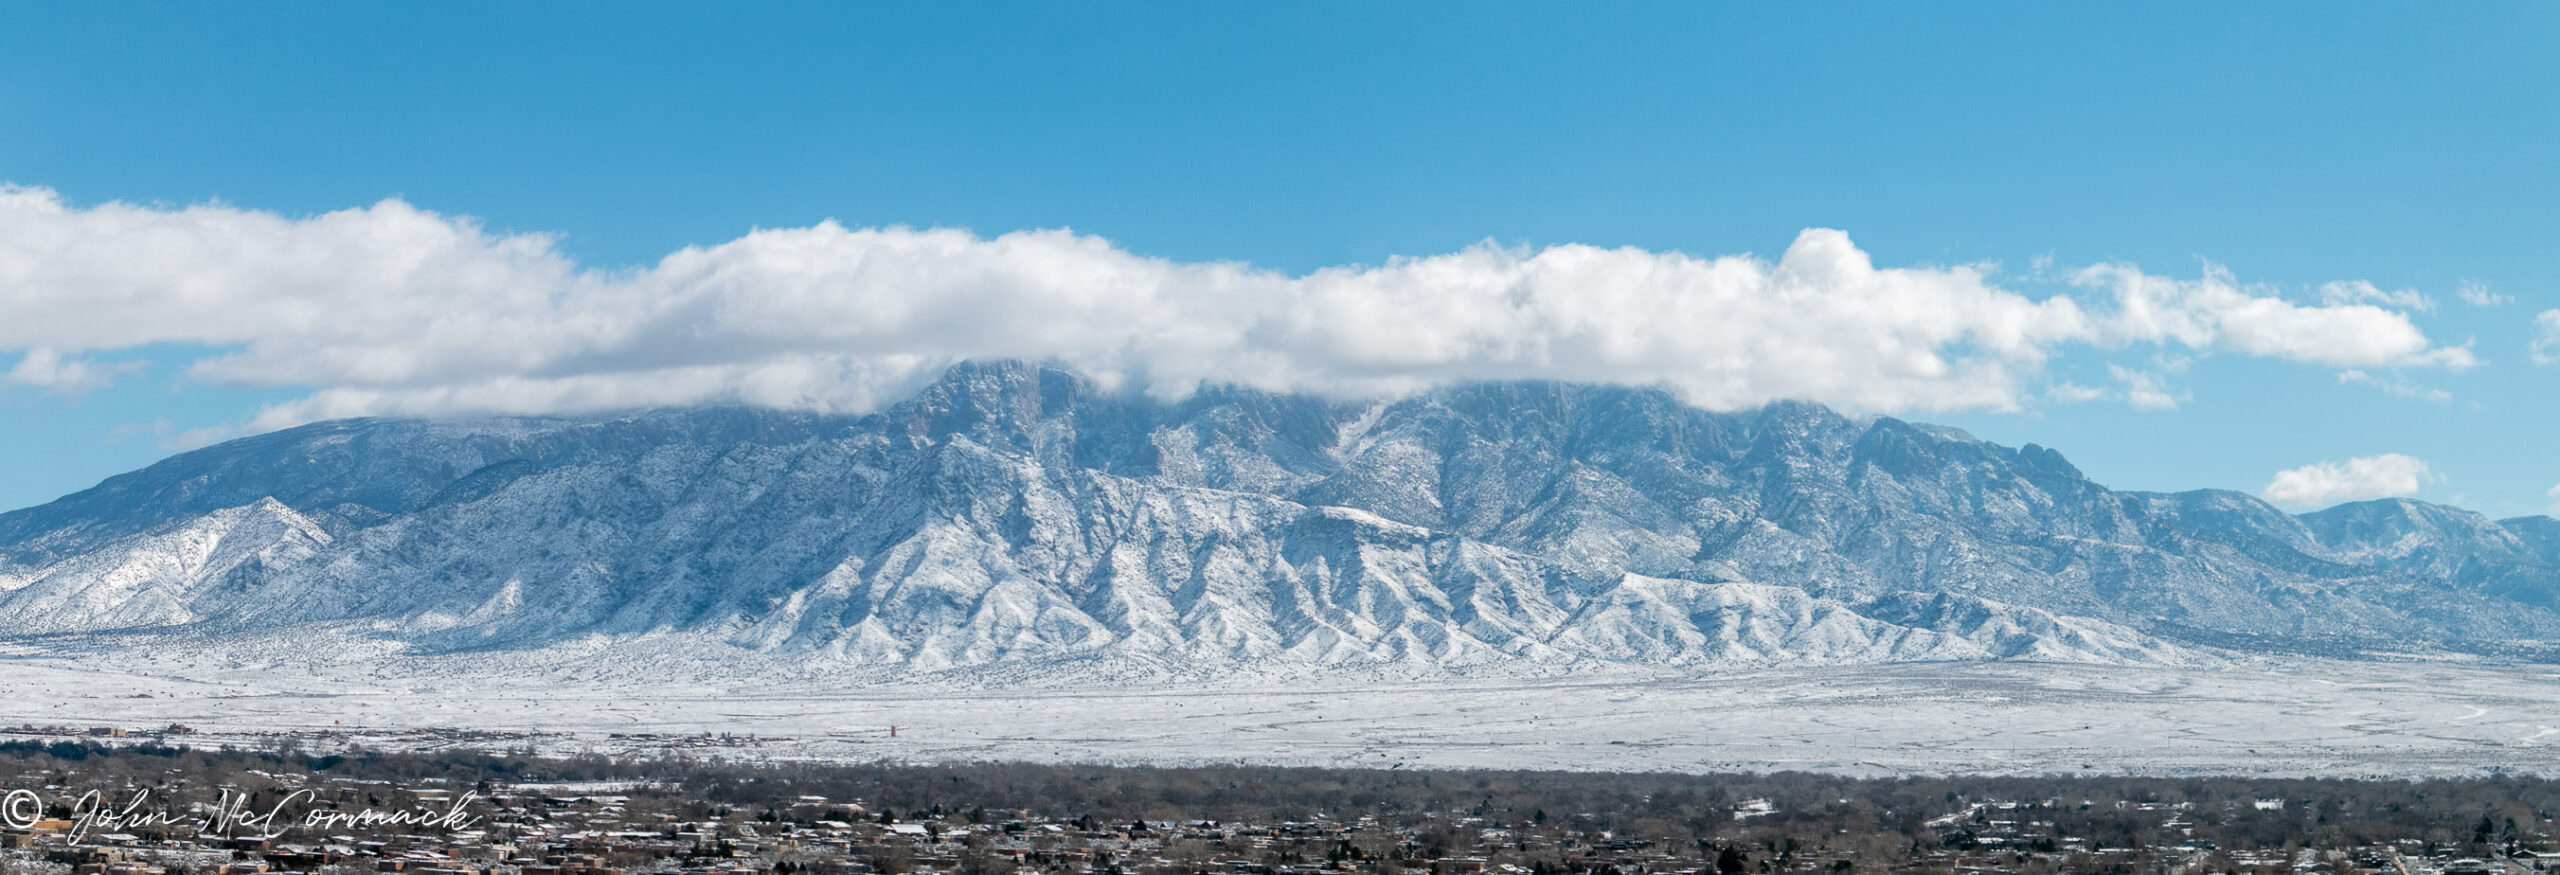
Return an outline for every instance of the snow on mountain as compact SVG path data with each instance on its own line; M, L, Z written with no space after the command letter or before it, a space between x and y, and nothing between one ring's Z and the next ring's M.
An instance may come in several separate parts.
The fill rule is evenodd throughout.
M201 618L194 610L204 590L233 575L256 576L306 561L330 545L331 537L318 525L269 497L248 505L216 511L115 540L101 547L38 570L23 570L0 579L0 616L12 617L11 631L19 634L72 632L185 625Z
M2426 579L2448 581L2462 588L2547 607L2560 606L2551 600L2560 593L2560 578L2549 561L2513 529L2467 510L2401 499L2383 499L2341 505L2301 517L2334 559L2359 565L2378 566Z
M0 515L0 637L168 628L229 637L355 624L420 651L506 652L657 635L709 636L760 659L927 670L1000 664L1385 665L1455 668L1524 665L2006 659L2160 662L2194 654L2164 638L2272 643L2373 639L2400 649L2560 637L2553 532L2416 502L2369 503L2294 518L2240 493L2120 494L2088 481L2054 450L1995 446L1952 430L1787 403L1737 415L1694 410L1657 391L1544 383L1471 384L1376 404L1216 388L1175 403L1113 393L1062 370L1001 361L959 366L906 402L861 418L712 407L586 419L358 420L318 424L187 453L41 507Z

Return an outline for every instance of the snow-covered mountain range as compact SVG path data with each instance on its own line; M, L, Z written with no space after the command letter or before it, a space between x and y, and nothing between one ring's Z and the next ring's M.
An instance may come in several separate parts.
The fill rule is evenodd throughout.
M1689 408L1661 391L1545 383L1471 383L1377 404L1216 388L1174 403L1102 390L1077 374L1020 362L966 363L893 408L859 418L733 408L670 409L603 418L331 421L188 452L47 505L0 515L0 636L40 646L141 629L243 637L303 627L355 628L423 652L536 650L564 643L681 632L768 659L926 670L1017 663L1537 665L1987 659L2165 662L2199 658L2197 644L2331 653L2489 650L2526 655L2560 636L2560 523L2544 516L2496 522L2456 508L2390 499L2293 516L2240 492L2120 493L2091 482L2053 449L2000 447L1949 429L1789 403L1734 415Z

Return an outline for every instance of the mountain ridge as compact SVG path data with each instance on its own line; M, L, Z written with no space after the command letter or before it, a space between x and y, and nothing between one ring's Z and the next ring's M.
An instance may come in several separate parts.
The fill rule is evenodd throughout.
M2054 659L2177 661L2241 638L2279 646L2478 651L2478 643L2560 641L2560 526L2396 499L2290 515L2240 492L2120 493L2090 481L2057 450L1992 444L1953 429L1787 402L1737 414L1696 410L1657 390L1551 383L1471 383L1371 404L1216 387L1173 402L1108 391L1068 370L1019 362L971 362L876 414L833 416L741 408L680 408L600 417L329 421L185 453L45 505L0 516L0 638L183 627L213 635L360 620L382 637L427 651L543 647L580 636L711 630L737 648L845 664L944 667L1055 660L1702 664L1767 660Z

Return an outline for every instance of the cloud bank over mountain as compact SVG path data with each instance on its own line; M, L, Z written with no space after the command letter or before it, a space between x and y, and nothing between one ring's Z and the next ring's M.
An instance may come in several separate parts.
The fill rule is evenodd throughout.
M1796 398L1863 412L2006 410L2076 393L2040 378L2048 359L2073 348L2251 356L2332 368L2469 368L2471 349L2430 339L2407 314L2433 302L2353 281L2329 285L2315 302L2295 302L2210 266L2193 280L2153 275L2127 264L2098 264L2068 274L2072 292L2039 298L2002 288L1983 265L1879 267L1840 230L1805 229L1776 260L1564 244L1534 249L1493 245L1293 276L1232 262L1187 263L1133 254L1100 237L1055 229L986 236L948 229L813 227L759 230L717 246L685 248L643 268L581 266L541 234L505 234L395 200L303 218L231 206L70 205L48 188L0 187L0 352L16 352L16 381L88 392L121 372L96 355L153 344L204 345L218 351L188 365L189 378L226 385L311 388L310 395L265 408L245 427L254 432L347 415L577 412L718 401L835 413L872 410L911 391L957 360L987 357L1057 359L1113 384L1174 398L1205 382L1338 395L1392 395L1463 380L1532 378L1666 386L1693 404L1725 411ZM2174 407L2165 389L2133 380L2123 397Z

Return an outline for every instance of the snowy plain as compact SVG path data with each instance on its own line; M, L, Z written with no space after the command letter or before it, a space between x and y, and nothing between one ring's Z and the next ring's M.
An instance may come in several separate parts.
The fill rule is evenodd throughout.
M743 672L689 673L627 654L546 655L540 666L348 654L298 662L153 648L77 654L26 649L0 652L0 727L151 729L179 722L200 730L185 743L266 745L290 735L308 749L531 748L550 753L926 762L1001 761L1707 772L1805 770L1868 776L1965 773L2099 773L2418 777L2560 772L2560 666L2258 659L2185 666L1978 662L1563 671L1540 677L1435 678L1321 673L1208 680L936 679L899 681Z

